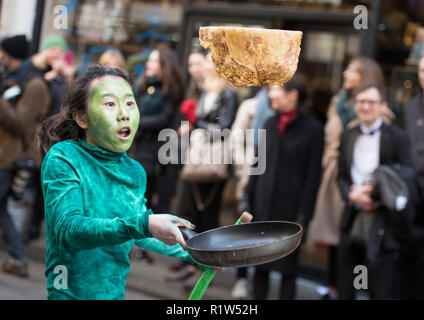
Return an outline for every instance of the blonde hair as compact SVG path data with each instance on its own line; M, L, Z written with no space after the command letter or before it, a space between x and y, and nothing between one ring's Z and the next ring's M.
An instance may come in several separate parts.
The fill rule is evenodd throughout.
M126 70L126 63L125 58L122 53L117 50L113 49L109 49L102 54L99 59L99 64L104 67L113 67L122 70Z

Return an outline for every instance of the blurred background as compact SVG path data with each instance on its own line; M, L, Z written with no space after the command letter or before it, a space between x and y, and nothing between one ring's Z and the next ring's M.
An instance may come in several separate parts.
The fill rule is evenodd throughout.
M331 97L342 87L343 73L354 56L368 56L379 62L384 72L386 83L390 89L390 105L395 114L401 114L414 94L417 87L417 67L424 43L424 0L395 0L391 1L375 0L362 1L344 0L234 0L224 1L202 0L165 0L149 1L127 0L0 0L0 38L17 34L25 34L31 42L30 47L31 55L39 52L44 39L51 34L61 35L68 44L67 58L79 73L98 60L101 54L110 48L119 49L125 57L128 71L136 78L143 73L148 56L156 46L165 46L176 50L186 84L189 80L187 65L188 56L199 44L198 33L199 27L208 25L258 27L293 30L304 31L299 69L305 74L308 85L314 92L314 115L324 123ZM44 239L39 239L25 248L29 256L40 264L31 264L35 271L30 273L41 274L38 280L11 278L5 274L0 277L0 298L14 298L43 299L45 295L43 272ZM156 264L135 266L129 278L129 298L182 298L177 284L166 284L163 279L166 269L160 270ZM325 279L327 250L307 243L301 251L301 286L300 297L318 300L321 281ZM221 286L213 286L205 298L229 298L234 276L232 269L217 275L217 281ZM23 202L9 204L18 225L25 224L25 210L32 204ZM355 29L354 22L358 15L354 10L358 5L365 5L368 10L367 29ZM235 223L230 201L224 198L220 220L222 225ZM153 258L165 264L169 263L168 257L157 257ZM31 202L31 194L27 197Z

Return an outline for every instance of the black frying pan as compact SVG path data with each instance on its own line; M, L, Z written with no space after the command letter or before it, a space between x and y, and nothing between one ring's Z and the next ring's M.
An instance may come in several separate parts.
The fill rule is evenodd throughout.
M186 241L186 248L191 258L199 264L211 267L241 267L262 264L283 258L293 252L299 246L302 236L303 230L299 224L282 221L269 221L265 222L257 222L235 225L221 227L197 234L190 229L180 228Z

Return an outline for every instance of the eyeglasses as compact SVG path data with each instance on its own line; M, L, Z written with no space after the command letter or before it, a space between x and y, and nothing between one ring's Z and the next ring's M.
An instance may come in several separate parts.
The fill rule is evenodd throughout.
M355 100L355 105L363 105L367 104L371 106L374 106L381 103L381 101L371 100Z

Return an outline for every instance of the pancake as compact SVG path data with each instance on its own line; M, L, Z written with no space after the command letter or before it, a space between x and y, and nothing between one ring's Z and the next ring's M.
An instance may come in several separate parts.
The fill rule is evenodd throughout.
M293 31L270 29L233 27L201 27L199 31L200 44L205 48L210 48L212 52L212 59L214 63L218 74L238 87L245 87L269 85L281 85L291 79L297 69L300 51L300 46L303 33L300 31Z

